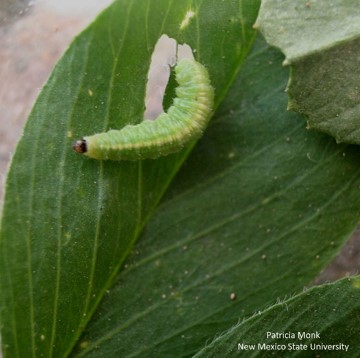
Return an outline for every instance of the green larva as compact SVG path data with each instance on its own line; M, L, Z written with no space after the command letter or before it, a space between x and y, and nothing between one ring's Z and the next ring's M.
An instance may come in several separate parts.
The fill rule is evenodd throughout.
M206 68L195 60L183 59L175 66L175 74L178 85L176 89L176 97L167 112L162 114L156 120L146 120L136 125L127 125L119 130L110 130L106 132L84 137L74 143L73 149L77 152L99 160L138 160L163 156L179 151L185 146L200 137L208 124L213 108L214 93Z

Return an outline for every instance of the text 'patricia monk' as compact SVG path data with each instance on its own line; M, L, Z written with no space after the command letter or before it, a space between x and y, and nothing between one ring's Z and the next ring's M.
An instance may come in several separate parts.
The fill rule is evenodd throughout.
M301 331L303 332L266 332L266 338L269 339L296 339L300 340L309 339L320 339L320 334L318 331L312 332L307 332Z

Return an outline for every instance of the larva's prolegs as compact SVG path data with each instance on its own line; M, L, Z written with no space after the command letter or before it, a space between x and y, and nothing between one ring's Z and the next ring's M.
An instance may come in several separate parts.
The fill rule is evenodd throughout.
M208 73L205 67L194 60L186 59L179 61L175 68L176 81L179 85L176 89L176 97L167 112L162 114L155 120L145 120L141 123L136 125L128 125L120 130L114 130L85 137L75 142L72 148L77 152L99 160L134 160L154 158L176 152L180 150L189 143L200 137L205 129L210 118L213 106L214 91L211 85Z

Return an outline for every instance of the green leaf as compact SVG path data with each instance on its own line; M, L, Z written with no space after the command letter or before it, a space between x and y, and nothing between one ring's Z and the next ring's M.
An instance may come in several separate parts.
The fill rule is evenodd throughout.
M300 356L305 357L315 356L338 357L346 353L346 357L358 357L360 345L359 341L360 327L360 277L344 279L333 284L313 288L293 298L282 301L225 332L194 357L232 357L238 354L244 357ZM287 338L282 337L281 333L290 334ZM243 345L253 345L246 349Z
M283 93L288 75L287 69L281 67L282 58L278 52L268 48L260 38L231 89L229 95L218 110L205 135L180 172L159 209L148 224L144 233L119 276L117 284L111 290L87 328L75 352L75 357L171 357L187 357L197 352L218 334L259 310L264 309L281 297L300 291L313 280L334 255L356 225L360 212L360 192L359 148L349 146L339 146L323 134L305 131L300 116L285 111L287 96Z
M297 0L263 0L259 12L255 27L259 28L269 44L278 48L286 55L286 64L295 62L300 59L332 47L337 44L343 43L349 41L358 37L360 33L360 14L358 10L358 0L352 0L345 1L341 0L334 0L330 1L324 0L311 1Z
M208 68L216 93L216 107L224 97L253 42L254 32L251 27L257 13L259 2L231 0L220 3L216 1L118 0L100 15L92 25L76 38L56 67L36 102L14 156L8 176L0 239L0 282L1 332L4 357L64 357L70 352L131 249L140 232L187 155L190 148L180 153L154 161L132 162L102 162L88 159L74 153L71 148L72 142L79 137L141 121L143 117L146 80L153 49L160 36L165 33L179 42L189 44L193 49L196 59ZM192 18L181 27L188 11L194 12Z
M308 127L323 131L335 137L337 142L343 142L360 144L360 101L359 88L360 74L358 70L360 51L360 14L358 10L359 2L354 0L316 1L288 0L284 1L272 0L263 0L257 22L267 41L272 45L281 49L286 56L285 64L293 64L288 88L289 100L288 108L306 115L308 122Z

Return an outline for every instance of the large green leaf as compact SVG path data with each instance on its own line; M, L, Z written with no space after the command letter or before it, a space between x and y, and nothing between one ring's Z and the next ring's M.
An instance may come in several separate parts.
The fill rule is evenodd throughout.
M360 346L359 338L360 332L360 277L344 279L333 284L313 288L293 298L282 301L225 332L218 338L197 354L196 357L232 357L238 355L245 357L272 357L276 356L287 357L337 357L345 355L349 357L358 357Z
M131 162L103 162L87 159L71 151L71 142L79 137L141 121L143 117L146 80L152 52L159 37L165 33L181 43L185 42L191 46L197 60L207 66L216 92L216 107L225 95L253 41L254 33L251 27L257 13L258 1L229 0L225 2L216 1L118 0L99 16L97 20L75 40L58 64L37 100L13 159L8 176L0 240L0 279L2 340L5 357L66 356L72 348L112 281L143 227L189 150L155 161ZM192 16L186 24L182 22L191 10Z
M306 115L308 122L308 127L320 130L334 136L338 142L343 142L360 144L360 95L358 83L360 82L359 62L360 50L360 19L359 2L355 0L331 0L306 1L300 0L263 0L257 23L269 43L281 49L286 56L285 64L293 64L288 88L289 100L289 108Z
M74 355L81 357L186 357L197 352L215 336L257 311L265 309L279 298L298 292L311 282L335 254L356 225L360 212L360 149L351 146L337 145L327 136L304 129L300 116L286 112L286 96L283 92L288 75L287 68L281 67L282 56L276 51L270 49L259 39L229 94L217 112L207 132L178 175L161 206L147 226L145 232L119 276L117 284L111 290L87 328Z

